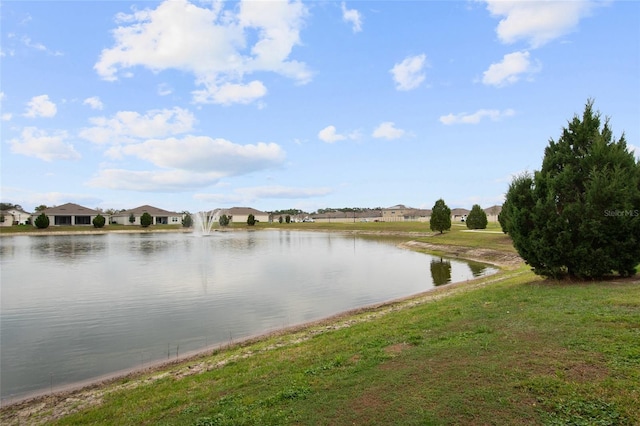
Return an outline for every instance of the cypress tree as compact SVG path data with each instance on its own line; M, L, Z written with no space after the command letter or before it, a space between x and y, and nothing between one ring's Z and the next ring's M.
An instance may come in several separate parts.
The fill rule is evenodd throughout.
M466 224L469 229L486 229L488 223L487 216L484 210L478 204L474 204L466 220Z
M526 175L515 178L509 188L503 208L507 231L521 257L540 275L554 277L598 278L616 272L623 276L635 274L635 266L640 262L640 164L627 148L624 133L617 141L613 138L608 117L602 125L600 113L593 111L593 101L589 100L586 105L582 117L575 116L562 133L558 141L550 140L545 152L541 169L532 176Z
M434 207L433 205L430 221L430 229L433 231L438 231L441 233L446 230L451 230L451 211L442 198L436 201Z

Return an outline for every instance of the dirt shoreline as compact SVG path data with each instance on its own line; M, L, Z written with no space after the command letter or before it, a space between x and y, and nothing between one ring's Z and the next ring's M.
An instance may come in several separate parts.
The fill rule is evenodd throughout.
M4 403L0 408L0 423L10 425L33 424L44 424L101 402L106 395L122 389L131 389L170 376L180 378L222 367L233 360L251 356L257 352L248 351L235 355L228 355L229 350L246 347L258 342L280 337L278 342L264 349L268 350L299 343L317 334L350 326L363 321L369 321L393 311L440 299L449 295L504 280L507 274L499 272L495 275L470 281L449 284L421 293L351 310L318 320L251 336L237 341L220 344L187 353L169 361L165 360L150 363L142 368L136 367L95 378L58 387L50 391L29 394ZM411 240L400 243L399 247L416 251L441 253L447 256L491 264L506 270L516 269L523 261L515 254L493 250L425 243ZM409 236L404 233L384 232L385 236Z

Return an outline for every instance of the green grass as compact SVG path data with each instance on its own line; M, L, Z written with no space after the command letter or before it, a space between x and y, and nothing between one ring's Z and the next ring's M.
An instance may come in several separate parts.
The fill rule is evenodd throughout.
M44 416L55 407L45 400L45 408L28 418L32 424L46 418L48 424L191 425L414 425L540 424L545 425L637 425L640 418L640 283L628 279L585 283L539 279L524 265L471 283L442 287L420 297L348 315L309 327L237 345L166 369L170 374L159 377L160 372L147 373L114 382L93 395L102 402L56 419ZM468 242L477 247L500 246L505 235L469 233L456 229L443 235L423 237L425 241L449 244ZM11 422L19 407L3 408L0 423ZM91 398L79 395L82 402Z

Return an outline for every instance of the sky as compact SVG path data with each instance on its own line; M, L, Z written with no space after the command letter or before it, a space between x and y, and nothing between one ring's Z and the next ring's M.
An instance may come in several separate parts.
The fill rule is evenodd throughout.
M640 158L640 1L311 1L167 1L1 1L0 6L0 91L1 201L19 204L26 210L72 202L91 208L128 209L147 204L167 210L196 212L242 205L266 211L295 208L312 213L320 208L405 206L430 209L440 197L452 208L501 204L513 175L539 169L549 139L557 140L570 119L581 114L588 99L609 121L616 139L624 134L630 148Z

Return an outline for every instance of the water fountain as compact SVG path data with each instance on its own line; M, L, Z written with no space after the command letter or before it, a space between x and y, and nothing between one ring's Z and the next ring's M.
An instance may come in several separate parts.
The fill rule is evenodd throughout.
M193 218L194 234L200 236L207 236L211 235L213 227L217 222L215 219L213 211L202 211L194 214Z

